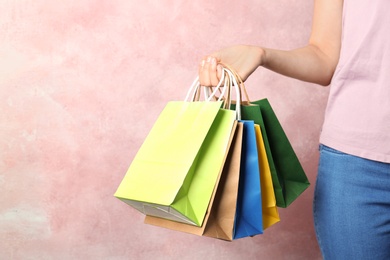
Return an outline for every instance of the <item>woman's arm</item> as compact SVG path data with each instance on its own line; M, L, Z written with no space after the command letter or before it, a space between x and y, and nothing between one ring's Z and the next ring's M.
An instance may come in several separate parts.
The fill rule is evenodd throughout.
M312 30L309 42L306 46L298 49L287 51L278 50L254 46L240 45L223 49L203 59L199 67L200 83L205 86L217 85L221 67L216 64L220 62L227 64L237 71L244 81L260 66L267 68L280 74L301 80L324 85L329 85L338 62L341 45L342 15L343 0L315 0Z

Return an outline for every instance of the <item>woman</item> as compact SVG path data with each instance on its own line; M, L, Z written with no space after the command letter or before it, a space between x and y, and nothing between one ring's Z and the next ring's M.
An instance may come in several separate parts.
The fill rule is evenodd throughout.
M260 66L290 77L326 86L330 84L330 92L320 142L320 159L313 208L317 237L324 259L390 259L390 25L390 17L387 12L390 8L390 0L315 0L312 32L308 45L301 48L289 51L274 50L257 46L235 46L220 50L204 58L201 62L199 69L200 83L205 86L217 86L221 72L220 62L230 65L245 80Z

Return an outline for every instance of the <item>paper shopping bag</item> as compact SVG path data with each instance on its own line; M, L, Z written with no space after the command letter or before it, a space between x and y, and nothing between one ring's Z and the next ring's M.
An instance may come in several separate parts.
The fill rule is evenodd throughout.
M277 207L270 169L265 148L263 139L259 125L255 124L256 139L257 143L259 160L260 174L260 180L262 196L262 202L263 224L263 228L264 230L269 227L280 221L280 219Z
M233 232L236 208L237 198L240 167L242 143L242 137L243 127L242 123L238 123L229 150L226 160L224 164L220 179L210 202L208 210L204 221L201 227L190 225L152 216L145 216L145 223L174 230L193 234L201 236L206 236L231 241L233 238Z
M234 239L257 235L263 233L262 214L261 188L260 183L260 176L257 147L255 130L253 121L241 120L244 124L243 141L243 148L242 146L239 186L235 219L234 232Z
M204 236L206 236L229 241L233 240L236 211L239 182L241 159L243 135L243 123L239 122L237 126L235 138L230 150L228 160L225 162L223 174L219 185L217 191L213 205L211 209L211 213L205 227Z
M281 188L278 192L282 194L277 206L283 207L287 207L308 188L310 184L306 175L281 125L268 100L269 99L261 99L263 100L253 101L251 103L259 105L263 121L260 125L263 137L266 135L268 139L270 151L274 162L275 169Z
M306 175L285 133L270 104L267 99L266 99L244 103L241 107L241 111L242 119L252 120L260 126L270 168L277 206L285 208L288 206L308 188L310 184ZM235 109L234 104L231 109Z
M221 102L178 102L168 102L135 157L117 190L115 196L145 214L169 219L194 225L201 226L228 147L229 140L235 120L236 115L234 111L220 109Z

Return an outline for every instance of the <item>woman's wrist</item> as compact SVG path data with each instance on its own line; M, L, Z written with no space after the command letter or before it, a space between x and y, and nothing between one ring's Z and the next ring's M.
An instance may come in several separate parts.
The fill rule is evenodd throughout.
M258 66L261 67L259 66L263 67L266 67L267 61L267 56L268 50L267 48L259 47L258 46L259 64Z

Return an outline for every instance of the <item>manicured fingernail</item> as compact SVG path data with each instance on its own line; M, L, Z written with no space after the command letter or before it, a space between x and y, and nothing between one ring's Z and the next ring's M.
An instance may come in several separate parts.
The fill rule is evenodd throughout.
M222 69L223 69L222 65L218 64L217 67L217 74L218 78L221 78L222 74Z
M205 60L202 60L201 63L201 67L204 67L205 63Z
M214 58L211 59L211 64L215 65L216 63L216 59Z
M207 57L207 62L209 63L211 61L211 57Z

